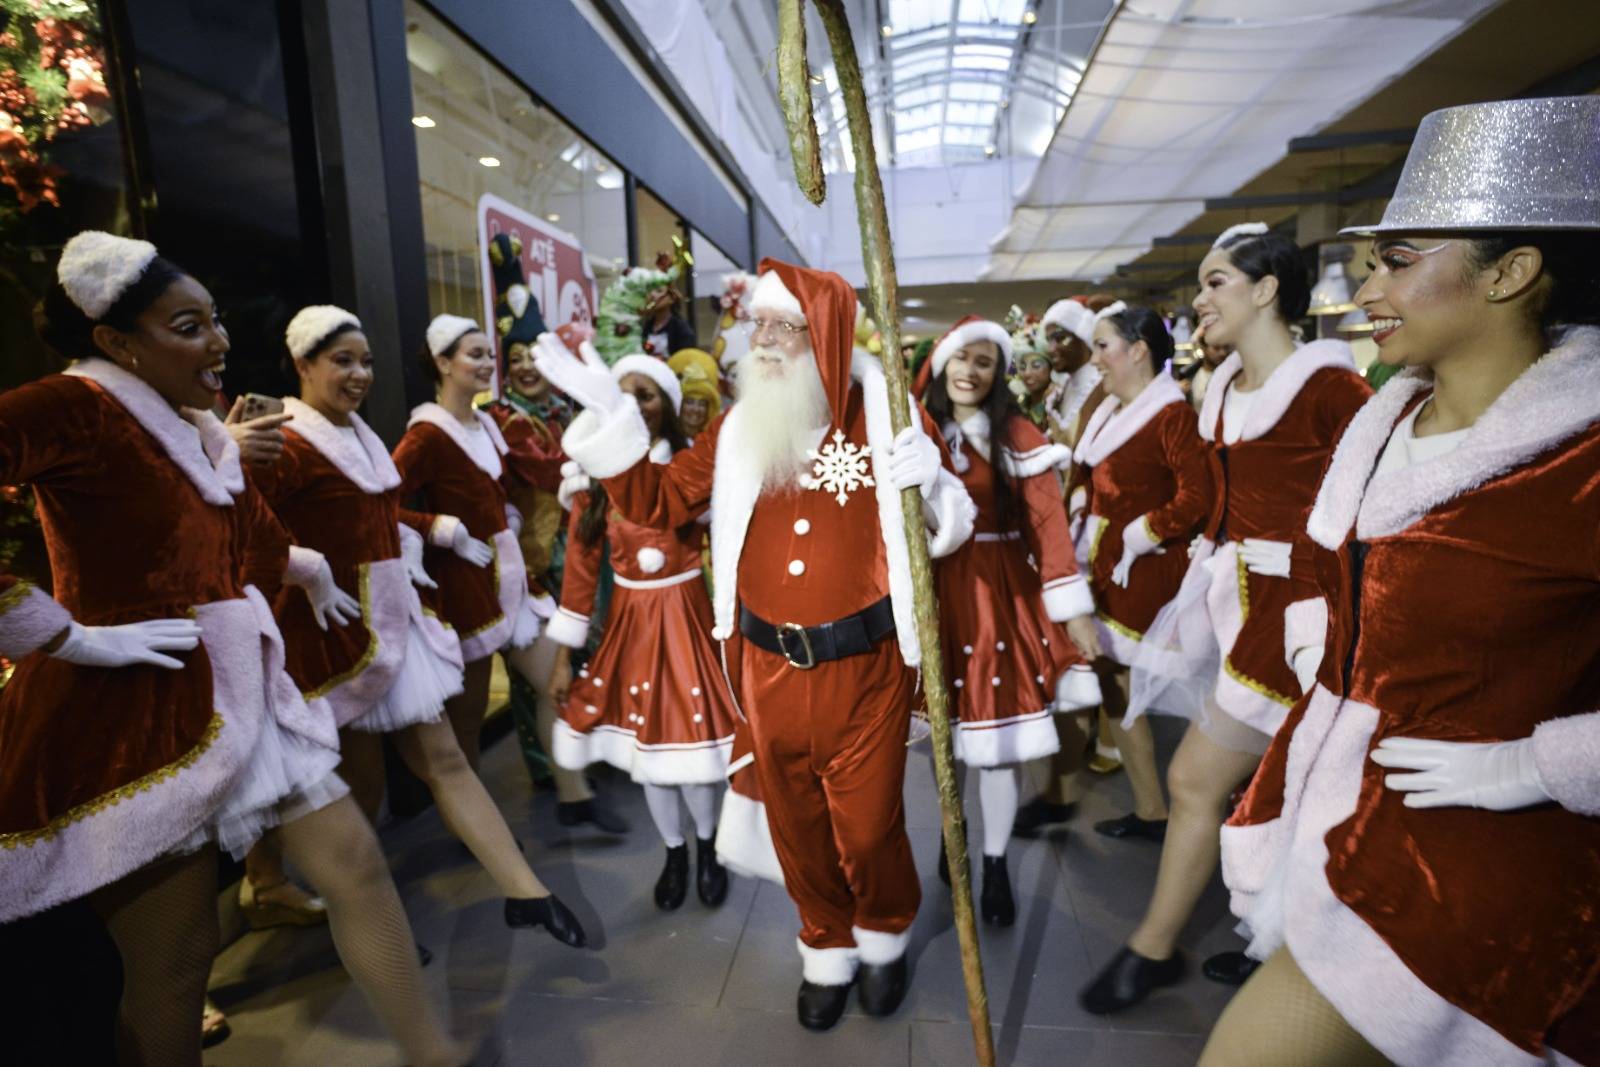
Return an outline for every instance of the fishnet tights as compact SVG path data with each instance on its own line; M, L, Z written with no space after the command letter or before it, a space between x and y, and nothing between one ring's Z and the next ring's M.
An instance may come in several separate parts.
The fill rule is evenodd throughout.
M1199 1067L1364 1067L1387 1064L1388 1060L1355 1031L1306 977L1287 949L1279 949L1258 969L1228 1004L1213 1030L1199 1060Z

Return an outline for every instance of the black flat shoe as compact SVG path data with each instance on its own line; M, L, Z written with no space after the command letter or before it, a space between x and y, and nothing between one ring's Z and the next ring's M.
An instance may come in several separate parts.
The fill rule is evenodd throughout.
M1205 960L1202 966L1202 973L1206 978L1219 983L1232 986L1241 986L1260 965L1259 961L1254 960L1241 951L1217 953Z
M654 889L654 900L659 909L669 911L681 907L686 898L688 887L689 858L686 844L666 848L666 861Z
M1185 971L1184 958L1176 951L1170 959L1159 961L1148 959L1124 946L1092 982L1079 995L1080 1004L1088 1012L1100 1015L1115 1013L1139 1003L1154 989L1175 984L1181 980Z
M570 827L588 824L608 833L620 835L628 832L630 828L628 823L615 812L601 803L595 798L582 801L557 804L557 820L560 825Z
M856 977L860 1006L865 1014L876 1017L883 1017L891 1014L899 1007L909 987L907 958L903 955L894 961L886 964L860 964Z
M832 1028L842 1017L848 1002L851 985L823 985L802 980L797 999L798 1022L805 1028L814 1031L825 1031Z
M729 887L729 879L726 869L717 858L713 839L697 839L696 860L697 872L696 887L699 900L708 907L719 907L726 898Z
M420 967L425 968L430 965L434 958L433 953L424 945L417 943L415 947L418 955Z
M1120 818L1098 822L1094 825L1095 832L1109 837L1121 839L1141 838L1156 842L1164 842L1167 820L1144 820L1131 813Z
M541 898L506 898L504 913L506 925L513 928L531 928L544 927L559 941L571 947L584 947L588 939L577 917L553 893Z
M1015 922L1016 908L1005 856L992 857L985 855L983 859L983 880L980 904L982 920L989 925L999 927L1011 927Z
M1013 826L1012 835L1027 838L1035 837L1049 828L1061 827L1068 823L1076 812L1076 804L1058 804L1039 796L1019 808Z

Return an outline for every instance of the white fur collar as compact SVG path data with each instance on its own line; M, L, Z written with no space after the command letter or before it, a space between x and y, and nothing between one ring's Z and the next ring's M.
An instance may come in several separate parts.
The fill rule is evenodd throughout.
M959 424L952 419L946 422L942 429L951 457L952 467L959 474L965 474L971 465L963 450L963 443L969 445L978 456L986 460L990 454L991 423L986 412L978 410ZM1003 451L1003 462L1006 473L1013 478L1024 478L1070 465L1072 457L1071 450L1064 445L1049 442L1028 451L1020 453L1008 447Z
M663 465L671 463L673 454L671 445L663 438L654 442L647 453L649 458L654 464Z
M1086 363L1057 383L1046 401L1046 406L1059 412L1061 425L1069 428L1075 425L1084 404L1102 380L1102 373L1091 363ZM1053 372L1052 381L1057 380Z
M1415 523L1433 509L1508 472L1600 421L1600 390L1594 387L1600 368L1600 327L1580 327L1569 330L1558 345L1515 380L1487 409L1452 452L1374 478L1373 471L1397 423L1411 400L1431 387L1431 376L1414 368L1395 377L1357 412L1340 440L1308 521L1309 536L1331 550L1341 546L1353 527L1362 539L1391 535Z
M1356 370L1350 347L1346 342L1330 339L1322 339L1300 346L1274 370L1259 390L1249 412L1240 441L1256 440L1271 431L1312 375L1323 369L1333 367ZM1200 436L1209 441L1218 440L1220 416L1229 385L1242 369L1242 358L1235 351L1216 369L1206 391L1199 422Z
M77 362L63 373L92 380L114 397L155 440L195 486L205 501L215 506L232 506L235 496L245 488L239 448L221 421L212 412L186 408L178 412L148 384L109 360L96 358Z
M1168 373L1164 372L1155 376L1125 409L1121 409L1121 401L1114 396L1109 396L1095 409L1072 458L1078 463L1093 467L1124 445L1146 426L1155 415L1167 406L1187 402L1181 389Z
M287 428L306 441L364 493L376 496L401 485L401 478L382 442L357 414L350 414L351 426L355 432L356 444L334 424L314 408L297 398L287 396L284 400L285 412L294 417ZM366 463L357 452L358 448L365 455Z
M488 434L496 455L492 469L478 462L476 454L470 447L466 436L468 432L458 419L436 402L427 402L414 409L408 421L408 428L419 423L427 423L442 429L460 449L491 478L499 479L503 469L498 457L508 453L509 449L495 422L483 412L475 410L473 414L484 431Z

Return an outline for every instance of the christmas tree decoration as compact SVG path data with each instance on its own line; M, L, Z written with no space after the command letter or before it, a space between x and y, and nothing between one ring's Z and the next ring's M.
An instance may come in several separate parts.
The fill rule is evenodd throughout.
M683 300L677 286L694 262L679 236L673 235L673 252L658 254L655 269L632 267L625 271L602 296L596 321L594 345L608 366L627 355L641 353L665 359L669 353L651 351L652 344L646 336L645 319L665 307L671 308Z

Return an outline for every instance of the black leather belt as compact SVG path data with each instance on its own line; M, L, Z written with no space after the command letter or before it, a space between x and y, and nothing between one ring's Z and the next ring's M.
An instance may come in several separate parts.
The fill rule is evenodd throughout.
M817 664L867 652L896 629L890 597L884 597L864 610L844 618L809 627L791 623L773 625L740 606L740 632L759 648L783 656L793 667L809 670Z

